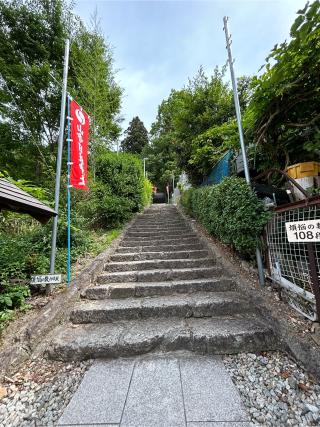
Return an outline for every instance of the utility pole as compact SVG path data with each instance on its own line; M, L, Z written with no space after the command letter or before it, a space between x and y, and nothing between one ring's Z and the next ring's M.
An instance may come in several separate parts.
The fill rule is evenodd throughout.
M143 165L144 173L144 177L146 177L146 162L147 158L143 158Z
M62 90L61 99L60 122L57 159L56 168L55 195L55 210L57 214L54 218L53 222L52 237L51 249L50 264L50 273L54 275L55 269L56 247L58 220L59 203L60 189L61 169L63 146L65 119L66 98L67 90L68 65L69 61L69 39L66 39L65 42L64 65ZM47 284L47 293L51 293L51 286Z
M243 160L244 170L246 182L251 186L251 182L246 151L246 148L244 140L239 99L238 94L237 83L234 70L234 61L232 55L231 46L232 42L228 27L228 18L226 15L223 19L224 24L224 28L226 40L226 46L228 53L228 59L230 70L232 84L233 90L234 102L236 113L239 136L241 149ZM261 286L264 286L265 280L262 260L260 251L258 247L256 249L256 259L258 268L259 278L259 282Z

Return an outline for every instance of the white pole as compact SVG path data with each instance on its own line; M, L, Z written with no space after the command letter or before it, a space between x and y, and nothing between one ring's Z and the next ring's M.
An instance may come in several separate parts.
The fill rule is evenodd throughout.
M231 78L233 90L234 102L236 113L239 135L241 149L243 160L244 170L246 182L251 186L250 174L248 164L245 144L244 140L242 124L241 117L241 113L236 79L233 64L233 60L231 48L231 36L229 35L228 24L228 17L225 16L223 19L224 24L224 28L226 40L226 46L228 53L228 62L229 62ZM260 286L264 286L265 280L261 255L259 248L257 246L256 251L256 257L258 269Z
M66 39L65 42L64 64L63 77L63 81L61 99L60 122L57 159L56 168L55 196L55 210L57 214L54 218L53 222L52 237L51 249L50 264L50 273L54 275L55 269L56 245L57 236L59 204L60 188L61 169L62 157L63 145L65 122L65 113L66 103L67 83L68 72L69 54L69 39ZM51 288L48 284L47 293L51 293Z

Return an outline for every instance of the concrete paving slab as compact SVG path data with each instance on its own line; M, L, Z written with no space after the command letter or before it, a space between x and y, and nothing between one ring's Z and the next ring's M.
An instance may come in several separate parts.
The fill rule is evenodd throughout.
M183 351L179 352L151 354L134 358L95 362L86 374L82 382L57 425L63 427L75 426L84 427L88 426L125 427L249 427L248 418L242 406L239 395L219 356L203 356Z
M82 426L88 424L91 426L97 424L101 425L108 424L112 426L120 423L122 413L128 390L129 385L133 370L134 364L134 360L114 360L110 361L99 361L94 364L85 375L81 384L58 422L58 425L77 425Z
M96 424L80 424L76 423L78 424L55 424L55 427L119 427L119 424L102 423Z
M121 422L121 427L185 427L186 425L182 393L180 380L179 363L177 359L169 356L167 357L158 357L141 360L136 364Z
M186 416L188 422L212 421L219 422L231 422L247 421L248 417L243 409L240 396L224 366L223 362L219 356L204 356L192 357L180 358L180 366Z
M187 424L187 427L251 427L251 424L248 422L189 422Z

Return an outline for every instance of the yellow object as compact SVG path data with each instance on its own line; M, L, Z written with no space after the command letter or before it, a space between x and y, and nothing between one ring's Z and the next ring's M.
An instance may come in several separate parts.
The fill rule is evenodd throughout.
M312 177L320 175L320 162L316 162L312 161L314 162L304 162L289 166L286 170L287 173L290 177L295 179L308 177Z

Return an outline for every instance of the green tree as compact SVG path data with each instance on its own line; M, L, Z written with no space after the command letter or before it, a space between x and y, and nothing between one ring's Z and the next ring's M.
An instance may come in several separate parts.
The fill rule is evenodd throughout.
M161 190L165 191L166 185L172 183L172 178L174 175L176 183L181 171L177 165L178 161L174 149L174 145L173 145L169 135L162 135L159 137L151 139L151 143L143 152L143 157L147 157L147 175L151 182Z
M192 182L196 184L201 182L203 178L225 151L236 143L234 135L236 129L233 122L234 116L232 93L228 85L223 80L224 72L216 68L212 77L207 77L201 67L195 79L189 80L189 85L181 90L172 90L167 100L163 101L159 107L157 118L151 129L151 144L156 154L159 147L169 161L175 161L177 169L186 171ZM158 159L160 168L162 159ZM233 135L230 141L230 131ZM163 147L167 142L168 148Z
M260 169L277 166L283 168L290 164L319 157L320 137L320 111L319 102L320 80L320 2L317 0L298 11L298 15L290 30L291 39L275 46L268 57L265 67L265 71L260 77L256 77L253 82L253 95L245 117L245 123L248 135L253 138L256 145Z
M56 131L59 118L59 97L60 87L56 84L55 79L59 80L62 72L63 42L64 37L63 16L69 16L70 12L60 1L29 1L15 0L11 2L0 1L0 68L1 72L0 95L0 109L1 119L0 123L1 157L2 167L9 170L13 176L17 176L18 171L23 169L23 173L33 178L35 173L39 177L44 164L48 162L57 137Z
M105 142L119 133L118 116L120 107L121 91L114 81L111 50L96 29L88 30L78 17L74 15L68 2L64 0L14 0L10 2L0 0L0 139L1 143L0 158L1 167L6 170L15 178L27 179L40 183L46 178L46 184L51 185L51 177L54 172L59 124L62 70L64 50L64 41L68 36L71 40L70 62L68 90L82 105L94 119L93 129L97 138Z
M148 145L148 132L143 123L138 116L133 118L125 132L125 137L121 143L121 147L124 152L128 152L137 154L141 154L142 150Z
M121 105L121 98L122 90L116 83L114 77L113 60L111 48L106 42L101 32L96 12L92 18L91 28L88 30L82 23L73 41L71 47L69 84L71 88L72 95L83 105L84 105L91 118L91 141L93 145L100 144L106 146L110 146L110 142L119 136L121 130L119 112Z

